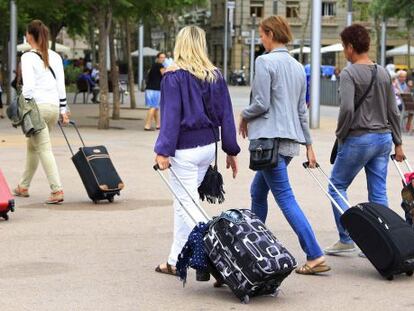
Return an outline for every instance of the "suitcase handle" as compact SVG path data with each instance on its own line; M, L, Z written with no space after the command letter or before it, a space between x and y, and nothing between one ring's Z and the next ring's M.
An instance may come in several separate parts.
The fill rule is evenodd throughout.
M320 180L309 166L309 162L305 162L304 161L303 166L313 178L316 182L320 188L333 204L337 210L340 214L340 215L344 214L344 212L337 202L325 188ZM328 176L320 166L317 162L316 167L318 171L322 174L329 184L341 198L346 204L348 208L352 207L349 202L339 191L334 184L333 184Z
M72 148L70 144L66 134L63 128L61 121L58 121L58 124L61 130L69 148L72 155L73 157L74 155L74 153ZM75 129L82 143L83 147L85 147L85 144L81 135L75 122L71 120L70 122L69 120L69 124L73 126Z
M401 168L399 164L396 160L395 158L395 154L391 154L390 157L394 164L402 180L404 185L407 185L403 170ZM412 172L412 169L406 157L404 157L404 163L408 172Z
M195 226L199 223L196 220L187 209L182 202L174 190L169 182L161 171L159 165L157 164L153 166L153 168L160 176L180 205L194 223ZM191 199L194 204L198 209L204 217L206 223L210 221L211 220L210 218L205 211L197 201L188 190L177 175L173 168L172 168L170 163L169 168L169 169L180 185L185 191L186 193Z

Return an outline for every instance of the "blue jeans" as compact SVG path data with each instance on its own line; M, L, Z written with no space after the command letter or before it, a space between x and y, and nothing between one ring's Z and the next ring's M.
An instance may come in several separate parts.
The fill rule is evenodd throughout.
M267 217L268 207L267 197L270 189L277 203L290 225L298 236L301 247L307 256L308 260L313 260L324 255L316 239L313 231L306 217L296 201L289 182L287 167L292 158L284 157L279 155L278 164L277 168L258 171L255 176L251 186L251 196L252 202L251 209L264 223Z
M386 190L386 182L389 157L392 147L392 138L390 133L370 133L359 136L353 136L346 138L343 144L339 144L337 157L331 173L331 181L342 195L343 197L347 199L346 191L354 179L363 167L365 169L368 192L368 201L386 206L388 206ZM340 214L333 205L335 219L339 234L340 241L343 243L354 243L340 223ZM344 212L348 207L345 203L331 186L329 186L329 192L339 205Z

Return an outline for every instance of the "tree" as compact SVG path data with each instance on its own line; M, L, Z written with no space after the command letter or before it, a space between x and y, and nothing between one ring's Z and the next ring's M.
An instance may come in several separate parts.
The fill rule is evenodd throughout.
M86 13L82 4L83 1L77 0L54 0L51 4L51 0L38 0L34 1L20 0L16 1L20 13L19 17L27 23L34 19L40 19L47 25L50 31L51 49L55 51L56 39L63 27L67 27L69 32L72 34L84 33L84 27L86 20Z
M115 24L113 20L109 32L109 43L110 51L111 73L111 77L113 97L113 106L112 117L115 121L120 119L120 102L119 79L119 75L118 68L116 60L114 38L115 28Z
M386 19L392 17L401 19L405 21L406 29L406 35L408 47L408 55L410 55L411 37L412 31L414 27L414 1L410 0L401 0L397 1L391 0L375 0L370 4L371 11L376 16L381 17ZM408 57L408 61L407 64L410 71L411 71L411 57Z

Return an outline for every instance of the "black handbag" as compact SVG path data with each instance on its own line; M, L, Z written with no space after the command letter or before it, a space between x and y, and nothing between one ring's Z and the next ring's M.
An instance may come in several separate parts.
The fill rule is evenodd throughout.
M278 162L279 140L278 138L260 138L251 140L249 145L250 157L250 161L249 168L255 171L278 167L277 166Z
M215 141L215 157L214 166L210 165L205 175L203 180L198 189L199 196L202 201L207 200L208 203L214 204L217 202L220 204L225 201L224 194L225 194L224 187L223 179L221 174L218 170L217 160L218 156L218 144L217 142L218 138L217 136L219 132L218 128L214 128L212 125L211 129L212 129ZM203 94L202 99L205 112L211 123L213 124L213 119L205 102ZM202 90L200 86L200 91L202 95Z
M366 91L357 103L354 108L354 111L355 113L365 100L367 96L372 88L374 82L375 82L377 74L377 65L374 65L374 68L372 72L372 77L369 85ZM339 144L338 139L336 139L332 148L330 158L330 163L333 165L335 162L337 156L338 150L338 146Z

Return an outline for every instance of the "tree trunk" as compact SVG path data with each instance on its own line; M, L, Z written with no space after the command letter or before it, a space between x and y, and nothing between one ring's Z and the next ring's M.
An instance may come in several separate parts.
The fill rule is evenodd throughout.
M114 33L115 31L114 26L114 22L112 22L109 34L110 59L111 65L111 79L112 83L113 101L113 106L112 117L115 121L120 119L120 102L119 79L119 71L116 61L115 49L114 38Z
M375 16L374 19L374 24L376 36L376 55L377 63L380 64L381 62L381 19L379 16Z
M56 39L60 32L63 27L63 23L55 24L57 23L53 23L49 25L50 33L51 46L51 50L56 51Z
M95 29L94 24L91 19L89 20L92 22L88 23L88 31L89 43L91 47L91 57L92 67L94 67L96 63L96 53L95 34Z
M304 61L304 55L303 51L304 43L305 38L309 22L311 13L312 1L308 1L307 11L306 16L305 22L302 27L302 30L300 48L299 60L303 65Z
M107 9L104 7L100 7L97 13L97 17L99 33L99 79L100 95L99 114L98 129L109 129L109 118L108 95L108 75L106 67L107 40L108 36L106 24L107 22Z
M128 65L128 79L129 89L130 103L131 109L135 109L136 107L135 93L134 82L134 75L132 63L131 49L132 51L131 42L131 31L130 27L131 27L129 22L126 18L124 24L126 32L126 40L127 46L126 53Z

